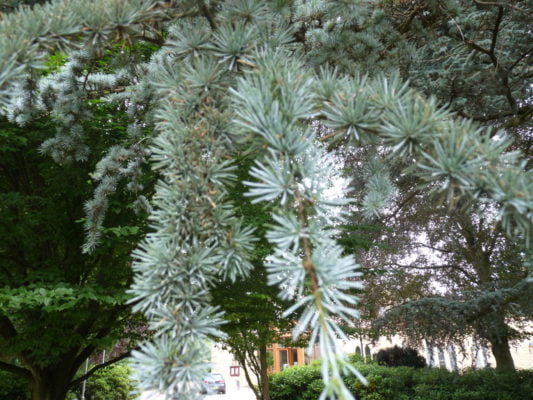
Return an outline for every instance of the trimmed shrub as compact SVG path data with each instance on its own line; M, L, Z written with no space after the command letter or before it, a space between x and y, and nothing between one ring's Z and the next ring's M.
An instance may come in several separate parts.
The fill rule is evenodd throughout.
M139 395L134 382L130 377L131 373L131 368L125 363L117 363L97 371L96 373L87 379L86 383L85 400L133 400L138 399ZM81 396L81 386L75 391L78 398Z
M401 348L397 346L389 348L380 350L376 355L376 360L379 364L384 365L391 367L405 366L410 367L418 368L422 368L426 366L426 362L424 358L420 355L416 349L410 348Z
M4 371L0 371L0 399L4 400L28 400L29 398L28 382L22 378L14 374Z
M526 400L533 399L533 370L500 372L492 369L465 372L461 374L438 368L387 367L373 363L365 363L357 362L353 364L367 379L369 383L366 387L354 377L349 377L345 379L347 386L358 400ZM319 366L315 364L310 366L300 367L291 367L277 374L272 375L270 379L272 400L318 400L323 387Z
M323 388L320 366L316 363L306 366L295 366L287 368L283 371L270 377L270 388L271 398L278 400L294 400L297 394L299 400L316 400L320 394Z

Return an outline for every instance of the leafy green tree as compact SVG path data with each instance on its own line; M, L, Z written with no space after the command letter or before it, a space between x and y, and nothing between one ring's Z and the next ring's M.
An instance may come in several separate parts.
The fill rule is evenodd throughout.
M247 188L241 183L233 187L230 194L238 214L243 216L243 222L248 226L256 227L254 233L258 239L250 259L254 267L248 278L233 282L221 281L212 289L213 303L219 306L224 313L224 318L227 322L220 328L226 335L221 341L233 354L243 369L247 382L254 392L258 400L270 400L268 372L269 365L267 347L275 343L279 343L286 334L291 330L295 316L282 317L284 310L291 304L278 298L276 288L268 285L268 279L264 266L264 261L270 252L271 247L265 237L266 229L265 225L272 222L268 211L263 205L253 204L244 196ZM241 179L245 177L251 165L250 160L242 159L239 163L238 175ZM254 375L258 384L257 390L252 375Z
M85 235L82 221L84 217L83 202L92 196L95 183L88 177L98 156L81 163L59 165L49 157L38 152L43 141L55 134L55 126L48 118L20 128L2 119L0 127L0 209L2 213L0 235L0 283L0 369L14 373L26 379L34 400L63 400L67 392L83 378L76 376L78 369L95 350L108 347L121 337L128 337L134 341L138 335L136 330L143 318L131 314L131 306L125 304L129 296L125 292L133 278L128 255L141 232L133 212L121 206L128 197L116 197L108 215L111 228L106 230L104 244L91 255L82 255L81 248ZM95 134L91 144L95 149L108 147L116 138ZM89 371L88 376L98 370L99 366ZM126 352L117 358L123 358L130 353Z
M267 285L263 266L259 264L250 274L250 278L233 283L215 287L213 291L213 304L220 304L220 308L224 311L224 317L227 322L220 328L226 335L221 340L242 367L246 379L258 400L270 400L268 382L268 358L267 347L274 343L279 343L283 333L290 331L291 325L290 320L283 319L281 315L286 307L276 297L276 293L273 287ZM256 389L253 377L254 375L259 385Z
M363 198L357 211L368 216L378 214L394 199L395 183L379 158L379 149L386 149L387 158L396 160L401 176L417 178L420 187L449 206L493 204L503 231L518 242L524 253L529 250L531 227L531 177L521 154L509 151L513 142L505 130L495 131L460 116L403 82L400 74L391 72L410 60L412 47L380 6L388 2L344 1L243 0L162 2L139 0L100 0L91 2L55 0L41 7L22 9L2 17L0 27L0 103L15 122L25 123L41 111L51 110L62 124L56 136L41 148L57 160L82 160L91 154L82 122L91 117L82 100L106 89L105 100L127 109L132 119L122 145L107 150L96 173L99 183L93 200L86 207L87 252L98 251L111 186L122 179L134 181L146 151L160 176L151 201L151 229L133 253L136 277L131 288L136 310L144 312L156 334L134 357L142 389L164 390L169 398L196 399L204 372L208 367L207 339L221 335L222 315L209 304L209 290L220 278L234 280L250 275L254 238L230 203L229 186L236 178L234 160L243 150L256 160L245 183L253 203L264 202L271 204L273 222L265 236L274 248L265 263L269 284L278 286L280 298L294 303L285 313L300 313L292 337L309 334L309 346L321 346L323 389L320 399L354 399L341 377L350 372L364 379L339 350L338 339L346 337L337 324L358 318L356 290L360 288L358 265L337 242L339 224L350 201L344 191L333 199L329 190L341 174L327 144L342 143L355 151L368 149L375 157L368 159ZM98 74L88 67L117 38L127 43L139 40L165 44L149 61L130 59L118 73ZM77 45L85 51L69 51L69 62L62 72L63 86L36 77L45 50L59 46L71 48ZM438 6L436 1L426 1L422 12L412 18L433 17ZM154 126L154 140L145 140L134 133L144 126ZM127 175L116 165L131 160L135 161ZM467 1L445 1L445 13ZM371 75L363 75L363 64L377 66ZM324 135L311 122L317 121L328 130ZM387 47L380 44L381 37L398 46ZM471 42L458 32L464 45Z

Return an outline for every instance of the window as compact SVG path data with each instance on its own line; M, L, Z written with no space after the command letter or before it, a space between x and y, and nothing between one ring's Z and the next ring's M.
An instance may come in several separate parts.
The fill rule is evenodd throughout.
M282 370L288 366L288 352L285 348L285 350L279 350L280 366L280 370Z
M230 366L230 376L234 377L238 377L240 374L240 367L238 366Z
M446 368L445 356L444 353L443 349L439 347L438 350L439 367L442 368Z
M371 359L371 351L369 345L366 345L365 348L365 358L370 359Z
M361 350L360 346L357 346L355 352L357 353L355 354L361 355Z

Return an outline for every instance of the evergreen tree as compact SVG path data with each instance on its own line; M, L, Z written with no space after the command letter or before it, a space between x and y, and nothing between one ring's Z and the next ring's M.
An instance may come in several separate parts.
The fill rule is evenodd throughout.
M523 322L531 319L531 287L523 281L527 278L530 253L524 253L521 241L504 233L493 202L486 201L476 204L463 199L453 211L435 201L421 186L418 177L403 174L404 161L388 157L391 149L370 147L349 152L347 159L358 186L362 188L359 197L361 202L369 201L364 188L370 175L378 152L379 172L394 183L396 188L387 209L374 216L385 229L375 232L385 246L367 253L361 260L365 268L383 272L366 281L370 286L365 295L365 304L372 304L376 318L380 308L401 305L393 309L378 323L389 332L402 332L419 345L424 339L435 342L454 341L462 346L466 337L473 335L492 348L498 368L514 368L508 341L526 336L528 332ZM332 60L337 52L346 50L346 41L323 40L330 35L350 35L357 56L343 58L342 68L354 68L374 74L376 70L387 70L391 65L399 68L404 79L409 79L411 86L435 96L438 104L491 128L502 128L516 140L508 150L520 149L528 160L531 149L531 92L528 66L530 33L528 28L531 2L425 1L402 2L390 1L381 3L374 8L374 15L380 23L365 23L349 28L338 25L318 35L319 28L315 28L314 40L327 47ZM367 51L373 49L370 57L360 57L360 51ZM366 38L374 31L380 31L370 43Z
M133 253L136 278L131 290L138 311L144 312L156 334L135 356L141 388L163 390L168 398L195 399L208 364L207 339L221 335L222 315L208 303L210 286L221 277L232 281L250 274L254 239L252 229L243 225L227 194L235 175L234 155L245 150L257 160L245 182L253 202L270 202L273 222L266 235L275 250L265 261L270 284L278 286L280 298L294 302L285 313L299 312L300 318L292 332L295 339L308 332L310 346L320 345L324 390L320 398L354 399L341 379L347 372L359 375L340 352L337 339L346 337L337 323L357 318L355 289L360 288L358 264L337 244L338 226L350 201L343 192L334 200L328 190L340 174L328 150L327 142L346 143L351 149L369 149L377 155L368 164L363 200L356 211L371 216L385 209L396 193L394 183L375 150L387 149L387 158L397 160L404 175L416 177L422 187L449 207L490 203L503 230L517 241L524 252L529 251L531 227L531 179L520 151L508 151L514 142L504 130L489 129L441 107L437 100L408 87L394 70L411 56L409 41L396 40L397 46L380 48L380 37L403 39L400 28L391 23L379 3L361 0L334 1L272 0L183 1L101 0L91 2L56 0L48 4L3 15L0 24L0 103L12 119L22 124L42 112L52 112L62 126L55 138L41 147L58 161L83 159L90 153L81 121L91 117L79 99L91 98L97 88L107 91L106 100L127 109L131 118L123 146L109 149L95 173L100 182L93 201L87 204L87 253L94 250L104 223L108 195L119 178L135 183L138 167L149 151L153 168L162 176L151 200L151 231ZM123 53L128 62L115 74L95 73L89 66L114 40L165 43L147 64ZM85 51L69 53L71 60L64 72L65 84L58 85L37 79L43 52L58 46L67 49L77 45ZM436 1L427 1L422 11L406 19L407 26L416 18L433 17ZM140 139L138 127L154 126L154 135ZM465 2L450 0L443 5L446 11ZM377 66L371 75L363 75L364 64ZM132 160L130 174L116 166ZM329 131L322 136L312 122L317 121Z

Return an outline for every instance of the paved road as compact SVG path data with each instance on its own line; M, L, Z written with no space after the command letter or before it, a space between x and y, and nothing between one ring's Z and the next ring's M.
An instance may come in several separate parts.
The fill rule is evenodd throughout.
M234 389L228 389L227 394L223 395L222 394L205 396L205 400L256 400L252 390L247 388L241 388L240 390ZM163 400L163 396L150 396L149 393L144 393L141 396L141 400Z
M206 400L256 400L252 390L246 388L242 388L239 390L228 390L227 394L223 395L210 395L205 397Z

